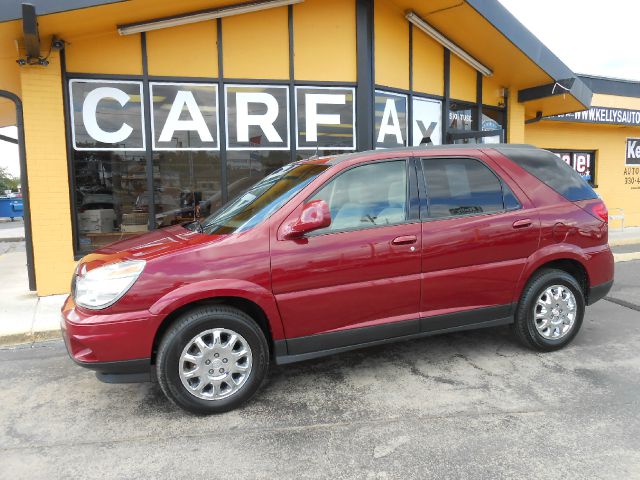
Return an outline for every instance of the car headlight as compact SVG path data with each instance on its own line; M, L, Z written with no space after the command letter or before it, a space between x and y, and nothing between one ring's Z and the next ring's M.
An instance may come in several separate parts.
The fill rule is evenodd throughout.
M142 272L146 264L145 260L129 260L110 264L96 268L86 273L79 272L75 277L74 296L76 304L89 309L103 309L113 304L129 290Z

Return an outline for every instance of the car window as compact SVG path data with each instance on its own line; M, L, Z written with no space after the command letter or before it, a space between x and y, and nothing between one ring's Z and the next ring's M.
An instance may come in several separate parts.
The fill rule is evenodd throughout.
M439 218L496 212L504 210L504 205L501 182L491 170L477 160L462 158L450 158L446 159L423 159L423 168L427 189L429 218Z
M293 163L284 166L264 178L207 218L201 223L202 231L209 234L225 234L238 233L248 230L268 218L297 193L329 167L322 165Z
M332 221L329 227L316 231L315 234L403 223L407 218L407 197L406 160L398 160L373 163L355 167L339 175L324 186L310 200L323 200L327 202L330 208Z
M535 149L520 149L500 147L496 149L515 163L540 180L570 201L577 201L597 198L596 192L579 173L554 154L548 151Z
M503 192L504 206L505 210L513 210L521 208L521 204L511 189L507 184L503 182L502 186Z

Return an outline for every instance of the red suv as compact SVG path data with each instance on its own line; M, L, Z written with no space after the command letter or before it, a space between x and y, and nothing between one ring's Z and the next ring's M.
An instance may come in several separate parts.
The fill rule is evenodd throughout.
M73 278L72 292L64 305L62 327L69 354L78 364L97 371L99 379L109 382L139 381L156 377L164 393L181 408L198 413L222 412L234 408L252 396L264 380L270 360L285 364L393 341L467 329L512 324L516 337L527 346L547 352L567 345L580 330L586 306L604 297L613 283L613 257L608 245L607 209L593 190L575 171L550 152L523 145L451 146L365 152L293 162L269 175L204 221L170 227L107 246L81 259Z

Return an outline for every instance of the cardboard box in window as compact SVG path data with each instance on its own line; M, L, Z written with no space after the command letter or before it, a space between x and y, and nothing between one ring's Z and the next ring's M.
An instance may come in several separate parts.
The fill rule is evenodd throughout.
M89 210L79 213L78 218L78 227L80 231L86 233L90 232L107 233L114 232L115 213L113 209L97 209L95 210Z
M135 233L146 232L148 231L148 227L146 224L142 225L128 225L124 224L120 227L121 232L128 233Z

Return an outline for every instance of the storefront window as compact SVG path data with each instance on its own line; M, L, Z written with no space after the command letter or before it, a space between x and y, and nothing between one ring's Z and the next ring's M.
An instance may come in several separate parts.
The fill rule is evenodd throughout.
M113 151L75 151L73 158L73 165L75 181L75 208L77 216L78 243L80 253L87 253L96 248L147 230L148 214L143 205L147 198L147 178L145 152Z
M317 87L300 86L295 87L297 132L296 145L297 150L356 150L355 123L355 89L347 87Z
M147 99L142 80L71 79L68 84L70 101L72 164L74 179L78 253L84 254L98 247L148 230L203 219L222 208L260 180L290 162L317 156L333 156L356 150L355 88L351 86L323 86L297 85L291 93L290 85L234 83L221 85L210 80L186 82L150 81ZM406 146L412 133L414 145L479 142L483 138L478 130L477 105L468 102L451 101L448 122L442 123L443 101L414 94L411 105L407 94L376 89L374 98L373 145L377 148ZM488 109L482 117L482 131L502 130L504 115L502 111ZM222 95L224 110L218 108Z
M472 115L473 107L467 104L456 102L450 102L449 119L449 131L468 131L472 130L473 114Z
M326 150L310 151L296 151L296 160L301 160L310 158L315 157L334 156L349 153L349 152L340 151L336 150Z
M442 102L438 100L416 97L414 96L412 104L413 114L413 123L412 127L413 135L413 146L432 144L437 145L442 144Z
M203 218L222 206L222 201L220 175L220 160L218 152L204 151L163 151L154 153L153 172L155 215L157 227L162 227ZM148 211L148 197L138 205L142 209Z
M504 127L504 112L499 110L483 108L482 114L481 127L482 131L503 131ZM498 134L493 136L482 137L482 143L500 143L502 140L503 134Z
M406 145L408 135L407 130L407 96L405 95L376 90L375 95L375 122L374 127L376 148L388 148L401 147Z
M232 200L263 178L291 161L291 155L289 151L259 151L231 151L227 152L227 179L228 201Z

